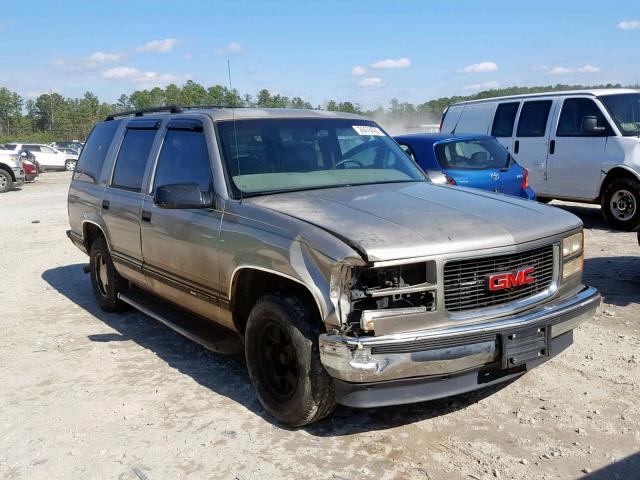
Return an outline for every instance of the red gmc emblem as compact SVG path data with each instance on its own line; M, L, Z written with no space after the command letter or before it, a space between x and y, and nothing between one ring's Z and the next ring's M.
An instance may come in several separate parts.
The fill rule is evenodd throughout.
M506 289L534 283L537 280L531 276L535 271L535 267L530 267L512 272L506 272L487 275L486 280L486 288L491 291L498 291Z

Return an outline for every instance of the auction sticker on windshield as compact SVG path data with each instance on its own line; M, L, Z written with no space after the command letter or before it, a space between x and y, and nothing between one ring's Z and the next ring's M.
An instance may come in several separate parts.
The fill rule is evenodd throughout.
M386 136L379 128L374 126L358 125L353 125L352 127L359 135L368 136Z

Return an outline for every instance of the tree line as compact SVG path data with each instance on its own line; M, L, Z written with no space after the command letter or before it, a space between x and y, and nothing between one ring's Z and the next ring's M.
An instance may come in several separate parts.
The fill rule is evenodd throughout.
M455 102L500 96L586 88L620 88L620 84L589 86L560 84L535 87L513 87L488 90L466 96L444 97L415 104L392 99L389 105L367 110L355 102L329 100L321 105L314 105L299 97L289 97L262 89L254 96L247 94L242 95L237 90L218 85L207 87L190 80L180 86L171 84L163 88L158 87L148 90L138 90L128 95L122 94L115 103L101 102L95 94L87 91L82 98L64 97L57 92L44 93L33 99L25 99L16 92L0 86L0 143L15 141L25 141L43 143L59 140L84 140L95 123L102 120L110 114L129 110L170 105L195 106L204 105L245 107L322 109L360 114L374 118L383 124L401 125L408 128L414 128L426 123L437 123L446 107Z

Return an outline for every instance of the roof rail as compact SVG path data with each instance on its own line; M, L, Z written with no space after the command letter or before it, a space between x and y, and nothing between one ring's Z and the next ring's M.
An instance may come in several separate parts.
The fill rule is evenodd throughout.
M170 105L168 106L154 107L131 110L112 114L106 117L105 121L110 121L116 119L114 118L129 116L133 115L137 117L142 116L145 114L154 113L166 112L175 113L179 113L183 111L181 107L174 105Z

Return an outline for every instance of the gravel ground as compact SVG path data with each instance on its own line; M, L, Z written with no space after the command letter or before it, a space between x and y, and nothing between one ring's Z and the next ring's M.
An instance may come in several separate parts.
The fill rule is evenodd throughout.
M634 234L610 231L604 224L596 207L553 203L582 217L586 226L585 283L599 287L606 301L594 317L575 332L575 344L567 351L505 387L414 405L366 410L339 408L332 418L300 430L280 428L269 419L254 396L242 359L211 353L139 313L107 314L98 309L92 297L89 280L81 269L88 259L66 239L68 173L45 173L38 181L0 196L0 478L7 479L261 479L456 479L640 478L640 318L640 251Z

